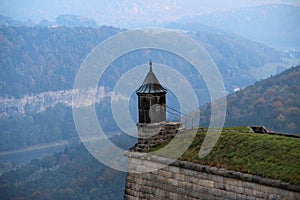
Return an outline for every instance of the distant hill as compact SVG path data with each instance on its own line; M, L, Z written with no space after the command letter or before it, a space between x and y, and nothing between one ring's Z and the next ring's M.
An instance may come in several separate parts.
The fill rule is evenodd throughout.
M287 70L280 74L259 82L240 91L230 95L227 98L227 113L225 126L258 125L263 125L274 131L289 133L300 133L300 83L300 65ZM202 108L201 117L201 125L208 125L210 109L210 104Z
M22 22L11 18L6 16L0 15L0 27L3 26L22 26L23 24Z
M37 27L4 27L0 28L0 46L1 50L0 57L0 67L1 71L0 78L1 82L0 87L0 96L21 97L27 94L33 94L48 91L67 89L71 89L73 84L75 75L82 61L95 46L105 39L121 31L120 29L111 27L92 28L76 27ZM258 77L256 71L270 63L272 70L267 72L264 76L278 73L278 69L289 67L288 63L282 60L283 53L259 44L234 35L219 33L215 33L210 31L200 30L197 33L188 33L205 47L217 65L222 75L227 91L232 92L235 87L243 87L256 81ZM115 64L118 68L112 75L111 80L115 80L121 76L117 73L146 62L151 58L156 62L170 65L175 68L188 68L184 62L162 53L147 53L143 52L132 53L127 60L125 58ZM192 80L194 73L190 73L186 70L189 75L188 79ZM65 16L60 20L64 21L69 16ZM200 87L196 83L195 88Z
M198 17L186 18L183 19L166 26L171 26L179 28L183 28L189 30L197 30L204 25L213 27L236 33L251 40L263 43L277 48L286 49L300 49L300 23L298 22L300 17L300 7L296 6L282 5L265 5L263 6L251 7L228 11L209 13L211 14L199 15Z
M86 17L84 17L77 15L72 15L68 14L70 15L61 15L56 18L56 23L55 25L65 26L74 27L96 27L97 25L95 21Z
M30 19L25 20L27 21L22 22L6 16L0 15L0 27L3 26L10 26L19 27L23 26L28 27L38 26L47 27L55 27L59 26L72 27L98 27L97 23L92 19L85 17L77 15L67 14L63 15L61 15L57 16L55 21L51 21L44 19L37 23Z
M30 27L13 27L9 26L0 28L0 106L1 116L7 112L7 117L0 118L0 137L4 139L0 143L0 150L8 150L36 144L43 142L50 142L60 139L68 139L77 135L74 126L70 105L66 105L70 97L69 93L73 86L74 79L82 61L95 46L107 38L124 30L112 27L89 28L83 27L42 27L38 26ZM235 88L244 87L253 83L261 77L276 74L290 65L282 60L283 53L262 45L228 33L216 33L205 30L186 33L204 46L217 65L222 75L227 91L232 93ZM190 65L182 59L161 51L148 50L132 52L115 61L106 72L104 77L98 84L105 87L105 92L109 93L123 73L134 67L146 63L150 58L156 63L165 64L171 66L185 76L195 90L201 105L211 101L204 82ZM110 100L108 96L97 109L103 127L112 132L117 129L110 110ZM264 73L255 73L269 63L274 71ZM170 106L176 105L173 97L168 99ZM131 107L131 112L135 113L136 105Z
M120 32L120 29L109 27L101 27L101 29L64 27L43 27L38 26L34 27L4 27L0 28L0 35L1 39L0 46L1 51L0 56L1 59L0 64L1 73L0 78L1 82L0 91L0 96L9 96L20 97L27 94L34 94L46 91L52 91L72 88L75 75L82 61L93 48L99 43L110 36Z

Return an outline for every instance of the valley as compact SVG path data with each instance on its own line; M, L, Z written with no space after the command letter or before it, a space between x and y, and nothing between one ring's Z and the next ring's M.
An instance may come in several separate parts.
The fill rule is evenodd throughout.
M195 138L183 154L176 160L191 166L189 162L194 162L204 169L203 174L208 177L206 169L233 170L235 174L245 173L256 179L260 177L273 179L285 187L287 183L299 188L299 137L292 138L290 134L300 135L300 48L299 3L291 0L227 2L214 1L206 2L190 0L184 1L129 1L113 0L109 2L95 1L88 2L72 1L3 1L0 5L0 199L11 200L34 199L38 200L67 199L107 200L114 199L124 199L126 173L113 169L97 158L84 144L104 141L92 127L88 113L80 113L86 126L80 127L74 120L74 111L93 109L97 122L111 143L126 151L137 143L137 139L122 132L112 108L114 103L122 99L128 101L128 113L134 123L134 129L139 117L138 106L142 105L134 92L130 95L115 94L114 90L126 73L141 65L147 66L150 59L153 63L153 72L156 73L162 65L170 67L184 78L194 91L200 107L200 123L196 125ZM211 105L218 107L219 101L212 102L205 79L188 60L171 52L149 47L125 53L112 61L94 86L81 91L74 89L74 84L82 64L99 44L116 35L131 30L145 27L156 27L170 29L189 37L204 49L216 66L222 78L226 92L226 118L222 133L212 151L204 158L199 158L201 143L211 140L206 131L211 121ZM167 89L165 110L167 121L179 121L180 116L185 117L199 112L182 113L179 97L166 85L161 86ZM166 184L159 183L162 189L173 189L177 183L176 192L183 190L191 193L196 189L206 189L197 182L190 192L187 186L189 180L195 181L194 177L184 178L179 174ZM280 135L258 134L251 132L248 126L263 126L276 133L287 133L288 137ZM96 146L98 155L102 153L115 162L120 161L112 157L113 148L101 144ZM229 196L238 197L231 193L233 186L224 185L205 191L214 196L216 192L228 192ZM158 79L169 78L187 99L189 94L177 79L166 73ZM164 174L170 176L173 172L162 171L156 173L157 180L150 180L156 188L158 181L164 179ZM81 128L97 134L81 140L78 133ZM240 196L248 197L245 191L255 193L255 188L240 189ZM128 192L137 193L139 189L139 183L132 183L128 184L134 189ZM154 147L151 151L157 150L172 142L169 138L166 142ZM106 60L106 53L101 53L96 60ZM184 188L179 187L177 177L184 180ZM107 49L107 54L118 51L118 47ZM134 78L142 83L143 77L137 74ZM97 70L104 66L90 65ZM75 103L71 100L75 96L80 99ZM204 184L211 185L211 180L205 180ZM176 47L180 48L180 42L174 41ZM169 192L159 198L168 198ZM141 148L147 146L148 142L141 144ZM169 137L165 129L162 133ZM171 149L171 154L179 149ZM261 199L266 196L259 194Z

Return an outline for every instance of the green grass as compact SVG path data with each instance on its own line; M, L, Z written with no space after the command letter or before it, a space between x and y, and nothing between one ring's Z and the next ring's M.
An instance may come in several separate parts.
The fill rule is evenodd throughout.
M281 180L293 184L300 185L300 139L290 138L282 136L278 136L262 134L247 133L245 128L240 127L232 129L224 129L216 145L210 153L205 157L200 159L198 155L201 145L205 136L205 132L197 133L189 149L179 158L180 160L189 161L201 164L219 167L252 174L268 178ZM152 152L166 145L166 143L159 146L152 150ZM237 132L238 129L242 132Z
M222 130L222 132L226 132L230 131L235 132L239 132L243 133L245 132L247 133L251 132L250 129L250 127L244 126L238 126L236 127L224 127ZM199 127L198 130L199 132L203 131L202 132L204 131L207 132L208 128L203 127ZM221 130L218 128L210 128L210 130Z

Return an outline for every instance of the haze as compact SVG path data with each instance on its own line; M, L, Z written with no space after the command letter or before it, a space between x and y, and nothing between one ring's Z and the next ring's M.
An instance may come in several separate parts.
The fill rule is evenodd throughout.
M30 0L25 1L21 0L2 0L0 3L0 14L11 17L18 20L23 21L30 19L36 22L38 22L43 19L53 21L58 15L67 14L73 14L88 17L95 20L100 25L109 25L123 27L150 26L157 26L172 21L187 17L191 17L215 11L222 11L230 9L234 9L253 6L269 4L280 4L299 5L299 0L237 0L217 1L219 0L206 1L188 0L184 1L170 0L158 1L150 0L142 1L134 0L130 1L126 0L110 0L112 1L99 0L101 1L93 0L87 2L80 0L50 0L46 1Z

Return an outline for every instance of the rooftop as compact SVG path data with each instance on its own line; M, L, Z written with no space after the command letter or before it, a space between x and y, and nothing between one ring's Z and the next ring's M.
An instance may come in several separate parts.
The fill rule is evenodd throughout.
M152 63L150 59L149 66L149 71L145 78L145 79L141 86L136 90L136 94L158 94L162 93L163 94L167 93L167 91L159 82L153 71L152 67Z

